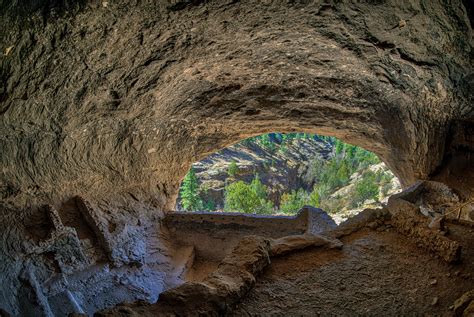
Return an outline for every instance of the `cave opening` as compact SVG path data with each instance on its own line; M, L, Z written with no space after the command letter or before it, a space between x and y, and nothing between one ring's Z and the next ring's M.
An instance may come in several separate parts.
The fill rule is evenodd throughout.
M418 0L404 1L201 1L179 0L145 1L26 0L2 2L0 16L0 94L0 316L60 316L253 315L463 315L474 311L473 283L474 261L474 144L472 11L466 1L429 1ZM224 164L223 175L234 178L222 187L234 186L253 194L255 205L234 204L226 209L241 213L201 212L175 212L181 184L193 162L199 162L213 153L248 138L273 138L277 132L328 135L375 153L399 180L404 191L391 197L384 208L367 208L337 225L344 217L331 212L344 210L340 202L356 196L342 190L358 182L354 174L363 179L365 173L342 166L348 152L333 147L334 169L337 177L299 182L297 166L311 160L295 158L295 187L290 189L286 163L262 161L263 171L245 173L239 162ZM225 192L219 207L203 195L201 208L226 210ZM361 208L375 196L344 202ZM310 200L321 208L303 207L297 215L291 214ZM367 180L387 177L374 171ZM327 193L320 188L326 182L331 184ZM281 141L273 142L279 156ZM300 143L309 139L294 137Z
M220 150L197 162L193 163L181 184L175 210L195 212L240 213L252 215L281 216L295 216L304 206L320 208L329 214L338 224L365 209L382 207L387 201L388 197L400 191L401 187L398 179L387 166L375 154L360 147L345 143L338 138L303 132L282 133L272 132L248 138Z

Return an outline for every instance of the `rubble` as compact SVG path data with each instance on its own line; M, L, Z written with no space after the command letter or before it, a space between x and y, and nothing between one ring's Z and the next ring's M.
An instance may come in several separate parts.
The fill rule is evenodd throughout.
M461 246L458 242L454 241L443 235L439 229L443 229L441 225L441 221L437 221L439 225L433 225L433 220L423 215L420 211L420 207L410 201L421 201L415 193L421 194L423 191L416 191L410 190L393 196L389 198L387 208L391 215L391 219L390 223L395 227L397 231L414 239L422 246L441 257L448 262L455 262L460 260L461 254Z

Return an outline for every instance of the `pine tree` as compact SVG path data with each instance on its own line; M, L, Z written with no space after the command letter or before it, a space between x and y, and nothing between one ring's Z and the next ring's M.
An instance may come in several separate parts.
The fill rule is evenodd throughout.
M254 178L251 183L250 186L252 189L256 194L259 199L264 199L264 201L267 197L267 189L266 187L260 180L258 173L256 173Z
M181 189L181 200L183 208L188 211L195 211L203 208L202 201L199 194L199 186L197 177L195 171L193 167L191 168L185 177L182 184Z

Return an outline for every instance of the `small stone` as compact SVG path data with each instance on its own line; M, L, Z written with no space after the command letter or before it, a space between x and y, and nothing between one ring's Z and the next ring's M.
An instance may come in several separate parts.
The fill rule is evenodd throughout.
M461 271L455 271L454 274L455 276L459 276L460 272Z
M434 306L438 304L439 300L439 298L438 297L434 297L431 303L432 306Z
M398 27L401 28L405 27L407 24L405 20L403 19L402 18L399 22Z
M378 224L374 221L375 222L370 222L367 226L372 229L376 229L378 226Z
M5 49L4 56L8 56L11 52L13 50L14 46L9 46L11 47L8 47Z
M102 6L105 8L109 6L107 5L110 3L106 2L102 2Z
M449 277L451 276L451 273L447 273L446 276Z
M436 285L437 284L437 280L435 279L434 279L430 281L430 285Z

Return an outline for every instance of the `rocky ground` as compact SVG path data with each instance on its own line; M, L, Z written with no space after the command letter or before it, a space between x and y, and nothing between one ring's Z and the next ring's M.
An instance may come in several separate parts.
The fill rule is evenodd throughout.
M370 200L366 200L359 206L355 208L351 207L349 201L351 197L352 191L355 185L362 175L365 170L354 173L351 177L349 184L338 189L329 196L328 201L328 205L331 206L331 205L335 206L335 210L328 210L331 216L337 224L341 223L346 220L356 215L363 210L367 208L375 208L380 207L387 203L389 197L401 191L401 186L399 181L392 173L385 164L383 162L369 166L366 170L370 170L375 172L381 170L394 177L389 182L388 190L386 192L383 187L379 188L379 201Z
M451 211L464 208L465 204L447 185L435 182L420 182L401 193L390 197L386 208L367 209L337 227L333 226L319 234L307 232L272 238L268 235L247 235L241 238L232 250L218 263L199 263L190 273L186 282L161 294L157 303L151 304L140 302L125 304L100 312L98 316L208 315L243 316L277 315L302 316L420 316L424 315L461 316L471 316L474 311L473 275L474 267L474 226L472 222L458 219ZM183 213L174 217L175 221L201 217L202 226L220 228L225 219L212 213L202 214ZM237 233L243 230L235 223L229 227ZM221 242L215 241L216 249ZM204 274L195 274L201 270Z
M333 250L317 249L301 251L287 256L273 259L272 263L257 282L255 287L243 300L234 313L234 316L250 315L335 316L403 316L442 315L448 313L455 300L474 285L474 228L454 224L449 226L451 238L462 243L464 260L459 264L449 264L426 253L420 251L415 242L387 227L376 230L365 229L342 239L344 245L342 250Z

